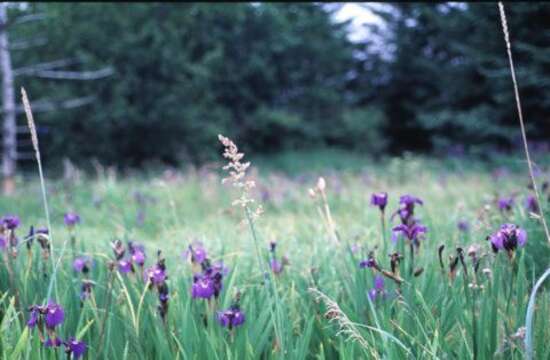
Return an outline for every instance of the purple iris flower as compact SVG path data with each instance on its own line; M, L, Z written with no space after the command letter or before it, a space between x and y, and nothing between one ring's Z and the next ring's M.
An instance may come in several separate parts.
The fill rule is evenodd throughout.
M70 337L68 340L63 342L63 344L65 347L65 351L69 356L72 355L74 359L77 359L83 356L87 349L87 346L85 342L76 340L74 337Z
M230 329L242 325L245 321L245 316L244 314L237 305L233 305L228 309L224 311L218 312L217 316L219 322L223 327L227 327Z
M192 298L201 298L210 299L214 295L215 291L214 281L209 276L201 274L195 274L191 291L192 295Z
M528 211L536 214L537 213L539 212L539 208L537 200L535 196L531 195L529 195L525 200L525 206Z
M80 296L81 301L83 301L90 297L94 283L88 280L84 280L82 283L81 291Z
M145 281L149 280L154 286L157 286L163 283L166 279L167 278L166 273L162 268L157 265L155 265L145 271Z
M128 248L131 255L131 258L132 262L136 263L138 266L143 267L145 262L145 250L143 246L144 245L134 243L133 241L129 241L128 244Z
M213 272L219 272L221 275L226 276L229 272L229 267L225 266L222 260L213 263L211 267Z
M77 257L73 262L73 269L77 272L87 273L91 268L92 266L92 260L88 257Z
M125 274L130 272L133 271L133 267L131 261L123 260L119 260L118 263L118 269L121 273Z
M6 248L7 244L6 240L1 234L0 237L0 250L4 250Z
M376 262L374 258L370 257L368 259L364 260L362 260L359 264L360 268L364 268L369 267L367 268L372 268L376 266Z
M423 205L423 201L419 198L412 195L407 195L400 196L400 204L407 208L413 209L415 205L415 204L422 205Z
M80 217L77 213L73 212L67 212L64 216L64 220L65 224L69 227L73 227L75 225L80 222Z
M369 297L371 301L375 301L379 296L384 296L385 294L384 284L384 280L382 276L380 275L376 275L374 279L374 286L368 293Z
M413 223L412 225L408 225L402 224L397 226L393 228L392 238L392 242L395 244L397 241L399 235L403 235L410 241L417 244L420 238L420 235L424 234L428 231L426 227L418 223Z
M512 197L502 197L498 199L498 206L500 211L504 212L504 211L508 212L511 211L514 204L514 198Z
M388 199L388 195L387 192L381 192L377 193L373 193L371 197L371 205L376 206L378 206L382 212L383 212L387 204Z
M500 250L505 250L511 252L515 250L518 246L521 247L525 246L527 239L527 234L525 230L513 224L506 223L502 225L498 231L491 235L489 237L494 252L498 252Z
M187 250L183 252L182 256L183 256L184 259L189 259L192 263L201 264L205 261L207 257L207 253L206 250L203 245L199 242L196 242L190 245L189 245Z
M459 230L459 231L464 232L468 232L469 230L469 223L465 220L460 220L459 222L458 220L457 226Z
M204 298L208 299L213 296L217 298L219 295L223 287L223 278L229 271L227 267L225 267L221 261L211 265L207 258L202 264L203 268L203 272L199 274L195 274L193 278L193 283L191 291L193 298Z
M32 306L30 309L31 312L29 320L27 322L27 326L32 329L33 328L37 325L40 314L40 310L39 307L35 306Z
M402 224L409 224L415 222L414 215L415 204L423 205L423 201L419 198L411 195L402 195L399 202L400 206L398 210L392 215L392 220L395 215L399 215L401 220Z
M272 268L273 273L278 274L282 272L283 270L283 264L276 259L274 258L270 260L271 270Z
M145 255L142 251L138 250L136 250L132 255L132 261L136 263L137 265L141 267L144 266L145 260Z
M44 344L45 347L57 347L61 346L62 342L60 338L56 337L53 338L49 337L48 338Z
M37 228L36 230L36 234L48 235L49 233L49 232L48 228L44 227L40 227L42 228Z
M159 294L159 300L162 302L167 302L169 299L169 294L167 293L163 293Z
M7 215L3 217L1 221L4 227L10 230L14 230L15 229L19 226L20 222L20 218L14 215Z
M46 328L53 329L57 326L63 323L65 315L62 307L58 304L51 302L46 307L45 320Z

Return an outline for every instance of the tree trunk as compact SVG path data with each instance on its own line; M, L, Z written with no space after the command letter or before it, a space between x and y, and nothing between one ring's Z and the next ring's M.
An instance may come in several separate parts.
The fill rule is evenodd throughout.
M3 186L3 193L6 195L12 195L15 189L15 177L17 154L16 122L15 115L15 102L13 82L13 75L7 30L7 7L6 3L0 3L0 68L2 75L2 105L4 118L3 129L2 164Z

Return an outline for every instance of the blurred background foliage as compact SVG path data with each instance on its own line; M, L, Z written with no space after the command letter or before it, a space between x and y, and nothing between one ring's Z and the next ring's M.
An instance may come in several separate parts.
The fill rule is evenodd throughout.
M371 10L385 21L369 25L371 33L383 39L383 52L372 36L358 42L350 42L346 22L338 23L332 18L337 7L318 4L277 4L273 3L207 4L157 3L109 4L31 3L26 10L10 8L10 18L26 13L43 13L47 19L12 27L9 34L11 41L44 36L48 43L31 49L12 51L14 68L64 58L74 59L73 69L84 70L111 65L115 74L99 81L60 81L17 76L16 87L26 86L32 100L43 97L51 99L95 95L94 103L74 109L37 114L37 121L50 129L41 139L45 159L51 164L67 157L84 164L94 157L106 165L141 166L150 163L178 164L203 162L218 156L215 134L222 133L235 139L247 151L265 155L281 151L315 149L329 146L377 156L412 151L443 155L453 151L481 154L513 149L519 137L513 92L496 4L389 4ZM518 77L530 139L543 143L549 138L550 82L550 6L544 3L508 3L507 8Z

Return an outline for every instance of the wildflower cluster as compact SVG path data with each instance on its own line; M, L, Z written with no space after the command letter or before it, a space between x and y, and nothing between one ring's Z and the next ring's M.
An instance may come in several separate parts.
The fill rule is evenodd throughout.
M87 347L85 343L81 341L77 341L74 337L70 337L67 341L64 341L57 336L56 329L65 321L65 313L62 307L54 302L49 302L48 304L43 306L39 305L33 305L29 307L30 317L27 322L27 326L32 329L37 328L38 330L39 336L45 347L60 347L62 344L65 348L65 351L69 357L71 356L76 359L84 355L86 351ZM44 335L48 336L46 339Z
M201 298L210 300L213 297L217 299L220 294L223 287L223 279L227 274L229 270L224 266L222 262L216 262L213 265L207 257L201 263L202 272L193 274L193 283L191 289L191 294L194 299Z
M396 215L398 215L402 223L393 228L392 237L392 241L396 243L399 235L404 236L409 242L409 243L417 248L420 246L420 240L427 231L427 227L421 224L419 220L414 217L415 204L423 205L423 201L415 196L408 195L400 196L400 207L394 214L392 218Z
M134 264L139 266L142 270L144 265L146 257L144 247L131 241L128 242L128 256L126 256L126 248L121 240L117 240L111 244L115 256L116 264L119 272L125 274L130 273L135 273L135 268ZM110 266L114 267L115 263Z

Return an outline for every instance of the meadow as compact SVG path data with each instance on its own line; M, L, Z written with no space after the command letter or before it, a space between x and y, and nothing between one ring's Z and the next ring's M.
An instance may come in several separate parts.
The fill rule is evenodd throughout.
M203 167L124 175L100 167L95 174L74 174L63 179L46 178L46 192L51 223L48 232L40 184L35 175L19 180L17 196L0 199L0 214L18 216L20 223L4 216L0 273L0 352L5 359L105 358L117 359L521 359L529 349L536 359L550 359L549 338L550 298L547 285L538 289L532 325L526 327L528 300L535 283L548 267L550 248L532 202L525 162L520 156L504 156L487 163L463 158L436 159L410 155L373 161L361 155L326 150L321 152L252 158L251 168L236 168L235 182L250 181L239 188L221 181L228 173L221 169L227 159ZM549 158L540 155L536 174L543 197L540 207L548 208ZM387 205L372 200L372 193L388 192ZM532 348L525 348L525 336L532 337ZM264 211L255 219L255 210L259 203ZM518 228L500 228L504 224L516 224Z

